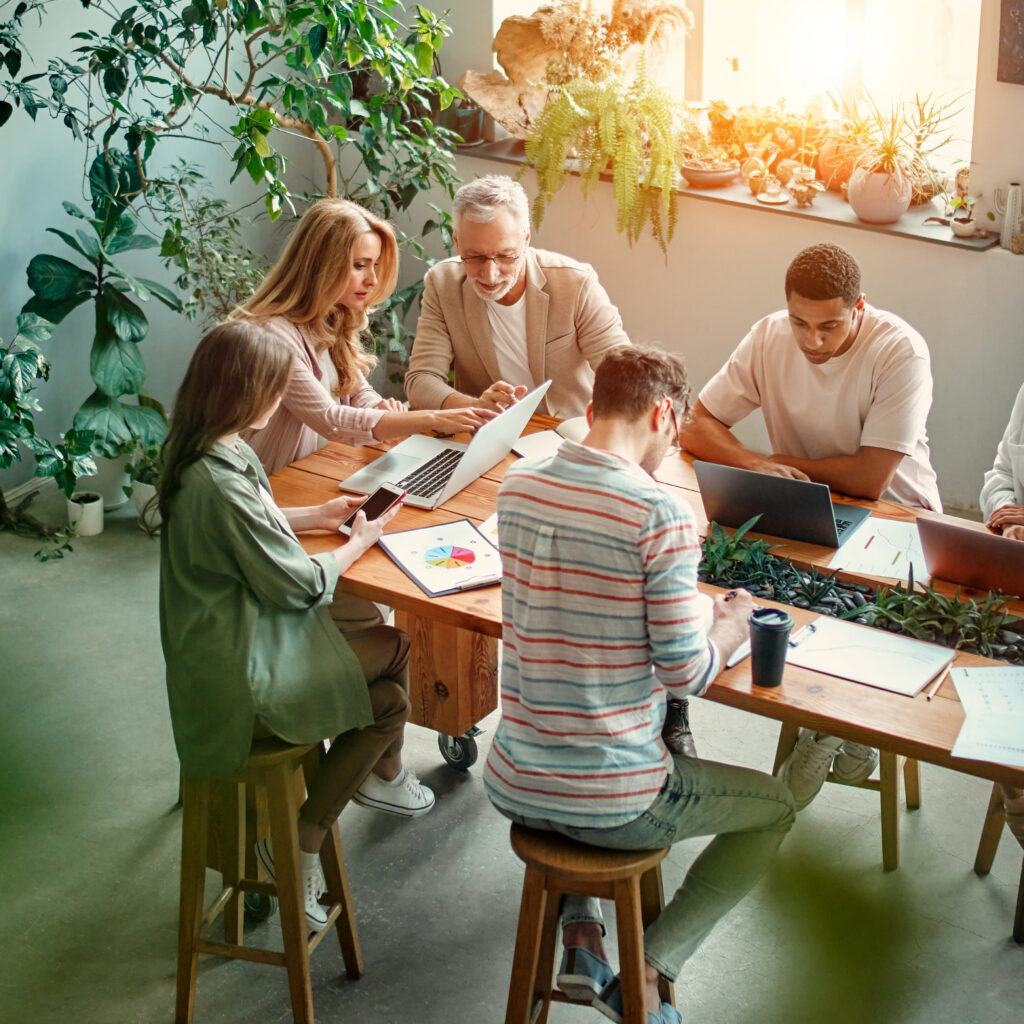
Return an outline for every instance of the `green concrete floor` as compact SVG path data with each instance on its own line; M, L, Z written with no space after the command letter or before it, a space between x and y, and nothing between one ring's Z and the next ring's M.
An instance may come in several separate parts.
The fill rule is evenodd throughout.
M173 1020L180 815L176 809L177 769L166 706L157 622L157 547L124 510L108 515L104 534L76 542L74 554L60 562L38 564L33 543L0 533L0 1020L6 1024L122 1024ZM895 873L881 871L877 795L830 785L800 818L766 879L724 920L687 966L676 989L684 1021L730 1024L777 1022L1019 1022L1024 1004L1024 951L1009 936L1022 850L1006 832L991 875L981 880L970 870L990 786L981 781L923 765L923 807L901 815L902 865ZM316 1020L377 1024L497 1024L503 1019L522 872L508 845L506 822L487 804L478 766L462 775L442 764L432 733L410 727L406 759L439 794L434 812L411 823L351 806L341 820L367 972L357 983L345 979L336 947L326 941L313 957ZM198 984L196 1022L289 1022L291 1015L284 973L276 968L203 959ZM702 755L764 768L771 763L777 729L765 720L699 701L692 716ZM664 866L666 890L673 890L703 843L689 840L675 848ZM551 1024L596 1024L605 1019L589 1008L554 1007ZM256 929L256 939L280 943L276 917ZM484 721L483 756L496 722Z

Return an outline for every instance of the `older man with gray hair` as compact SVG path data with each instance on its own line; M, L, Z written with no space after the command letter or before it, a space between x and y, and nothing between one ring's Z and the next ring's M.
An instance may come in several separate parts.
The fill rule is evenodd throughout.
M419 321L404 386L412 408L447 408L483 405L500 411L533 387L550 378L552 383L541 411L563 418L583 415L591 396L594 370L608 353L629 343L619 315L591 267L559 254L531 247L528 201L524 188L507 176L487 176L463 185L456 193L453 210L456 256L438 263L426 273ZM454 388L448 381L454 369Z

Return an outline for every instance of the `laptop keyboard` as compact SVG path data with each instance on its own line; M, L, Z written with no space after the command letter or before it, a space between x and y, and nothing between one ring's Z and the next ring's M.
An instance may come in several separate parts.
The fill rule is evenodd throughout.
M396 486L417 497L430 498L437 494L448 482L464 453L463 449L446 448L412 473L397 482Z
M837 516L835 519L836 534L841 536L851 525L851 521Z

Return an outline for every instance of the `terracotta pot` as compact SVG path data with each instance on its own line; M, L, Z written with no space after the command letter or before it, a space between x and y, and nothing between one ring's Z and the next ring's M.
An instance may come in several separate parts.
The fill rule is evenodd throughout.
M818 171L827 188L834 191L841 191L842 185L848 181L855 167L857 158L857 145L831 137L821 144L818 155Z
M911 181L905 176L898 178L883 172L873 172L865 168L857 168L851 175L847 190L848 200L857 217L866 223L887 224L896 222L909 207L913 189Z

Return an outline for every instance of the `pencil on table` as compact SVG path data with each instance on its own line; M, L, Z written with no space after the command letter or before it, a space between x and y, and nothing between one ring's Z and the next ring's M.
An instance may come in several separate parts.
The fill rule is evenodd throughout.
M950 669L948 666L938 677L926 693L926 700L930 701L937 692L950 673Z

